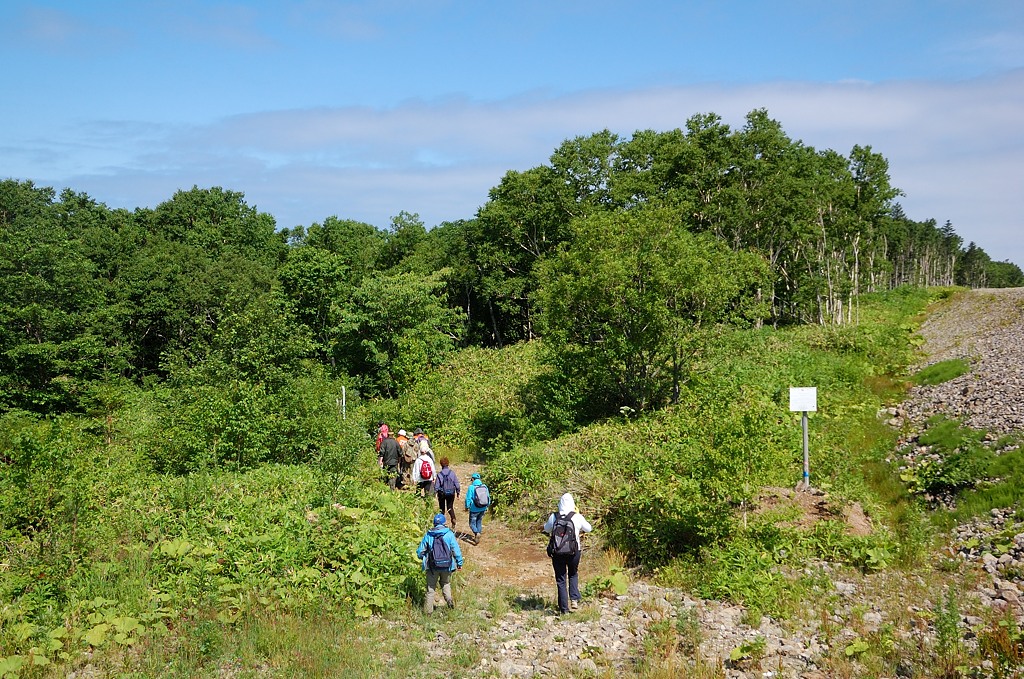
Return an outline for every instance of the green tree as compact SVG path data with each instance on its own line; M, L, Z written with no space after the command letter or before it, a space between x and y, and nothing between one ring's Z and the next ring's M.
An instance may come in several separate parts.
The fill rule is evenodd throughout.
M679 212L661 207L627 212L600 213L574 223L575 239L541 266L542 285L538 294L545 343L555 355L571 356L577 376L600 389L614 389L614 393L600 397L608 405L645 410L658 407L678 395L680 381L684 378L693 334L703 327L720 322L752 323L763 316L768 306L758 300L756 290L765 284L768 272L762 258L746 252L733 252L714 237L689 234Z
M61 219L52 188L36 188L32 182L0 181L0 408L21 408L43 412L61 411L77 407L77 399L87 381L101 374L105 367L116 369L122 367L107 350L107 343L97 322L105 305L104 290L97 280L95 265L86 255L75 236L73 223Z
M340 354L341 330L344 319L343 311L351 300L354 287L350 270L343 256L329 250L315 247L301 246L291 248L284 264L278 272L284 293L291 301L297 320L307 327L317 346L317 351L322 361L336 371L344 359Z
M285 255L285 243L283 237L276 232L275 220L270 214L260 212L245 203L244 194L217 187L202 189L194 186L190 191L177 191L171 199L160 204L152 213L151 229L171 242L183 243L205 253L210 259L221 259L231 254L270 266L277 266Z
M509 172L490 193L488 202L480 209L477 219L466 225L466 239L469 258L477 272L476 286L484 302L489 334L486 343L498 346L536 336L531 301L537 284L534 269L540 259L567 239L569 217L564 182L551 167L539 167L523 172Z
M956 284L976 288L988 286L987 275L992 260L987 253L973 242L970 242L967 248L962 254L957 268L956 279Z
M306 246L326 251L341 258L341 262L347 270L350 284L354 286L359 284L364 276L379 270L386 243L386 235L371 225L353 220L344 220L332 215L324 220L323 224L313 224L307 230L300 227L283 232L283 236L293 248Z
M442 293L446 271L442 270L428 276L411 273L385 274L368 277L353 293L351 302L343 313L344 353L348 361L348 374L360 376L365 394L393 396L411 385L419 375L440 364L455 348L464 330L463 317L458 310L445 305Z
M213 337L222 318L234 308L242 308L271 289L277 269L286 255L285 239L275 231L273 218L246 205L243 194L215 188L181 191L152 211L138 211L136 217L146 231L146 237L119 274L119 297L131 312L126 332L136 349L135 369L137 375L164 374L161 363L171 350L188 355L203 355Z
M987 268L987 284L991 287L1020 287L1024 286L1024 273L1019 266L1008 261L1003 261L999 262L990 262Z
M389 230L385 237L385 244L382 258L377 268L379 270L405 270L406 263L415 259L420 248L427 241L427 231L419 215L402 211L392 218Z

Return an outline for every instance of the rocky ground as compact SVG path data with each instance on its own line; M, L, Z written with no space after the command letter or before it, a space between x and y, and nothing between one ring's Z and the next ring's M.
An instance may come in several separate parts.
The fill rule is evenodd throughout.
M961 421L970 428L986 431L985 444L999 454L1016 448L1017 444L1003 442L1004 435L1024 433L1024 288L975 290L955 298L931 315L919 331L925 342L926 359L919 367L951 359L964 359L971 367L967 373L939 385L914 387L905 403L889 410L890 424L905 429L898 454L904 467L911 467L934 452L918 443L917 436L926 420L936 414L943 414ZM990 516L956 527L950 542L950 550L959 558L981 567L989 577L981 580L975 593L983 606L1014 610L1020 617L1024 611L1024 516L1018 507L994 508ZM935 502L948 501L940 497Z
M923 337L926 359L920 367L955 358L965 359L971 366L970 372L938 385L914 387L903 406L893 411L894 425L901 426L908 423L914 428L919 428L927 418L940 413L960 419L969 427L1000 434L1024 431L1024 299L1024 288L974 290L955 298L930 316L918 332Z
M751 622L742 606L694 599L683 592L634 581L626 594L591 597L575 614L556 616L552 606L554 582L538 536L522 536L499 524L491 524L480 547L465 544L469 576L489 578L520 591L519 599L503 613L468 608L466 614L489 618L493 626L472 638L466 632L456 641L469 642L482 651L478 675L512 677L615 676L635 666L646 654L676 654L679 676L827 678L824 658L859 638L888 624L896 642L925 645L934 641L933 607L942 594L927 591L922 577L893 583L893 576L866 578L833 571L821 563L823 589L803 614L783 623L766 617ZM908 455L924 454L914 444L915 431L933 414L944 413L997 435L1024 431L1024 289L970 291L946 303L921 327L925 364L962 357L972 365L969 373L935 387L914 387L905 403L882 414L892 425L906 431L905 444ZM1007 608L1024 617L1024 529L1014 508L996 509L989 518L959 527L950 540L949 554L979 571L975 597L980 607ZM427 655L437 658L451 652L453 640L440 631L427 645ZM666 624L674 628L676 641L670 650L660 643ZM969 614L960 621L965 630L981 620ZM587 554L580 579L587 581ZM462 479L475 469L457 469ZM919 676L907 667L900 676Z

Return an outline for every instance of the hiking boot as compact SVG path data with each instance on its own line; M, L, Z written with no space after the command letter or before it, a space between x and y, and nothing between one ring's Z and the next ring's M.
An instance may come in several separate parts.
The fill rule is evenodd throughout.
M577 610L579 606L579 602L576 600L570 600L570 610L573 611Z
M474 533L474 545L479 545L480 541L480 533Z

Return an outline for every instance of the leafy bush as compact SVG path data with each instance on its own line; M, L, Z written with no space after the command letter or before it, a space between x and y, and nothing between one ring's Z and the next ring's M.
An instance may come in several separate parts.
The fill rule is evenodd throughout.
M376 401L370 409L371 417L368 422L382 421L405 428L424 426L435 444L456 448L464 448L482 459L500 450L537 439L545 434L528 417L521 393L542 368L537 357L541 349L540 343L522 343L501 349L468 348L460 351L438 369L419 376L413 386L400 394L397 399Z
M342 419L336 401L341 395L341 385L314 374L291 377L274 392L260 382L236 381L224 384L185 385L178 388L164 388L157 391L160 426L146 443L149 458L157 471L184 473L221 468L239 470L250 469L262 463L299 463L312 461L325 444L338 439Z
M69 416L47 421L24 413L10 412L0 417L0 473L0 529L17 531L36 540L42 553L58 555L79 548L78 522L89 511L88 490L92 473L88 437L82 430L79 421Z
M412 497L391 493L377 477L370 443L357 428L336 426L335 438L318 446L315 467L265 464L246 472L214 471L171 477L146 471L122 440L104 441L104 431L67 418L51 421L7 414L0 432L5 493L0 494L0 531L6 550L4 569L0 569L0 616L18 620L17 628L0 620L0 656L39 657L39 663L69 659L81 649L132 646L188 619L207 616L229 625L256 611L319 610L324 607L361 617L403 604L408 597L419 597L422 583L414 551L428 517L426 505ZM145 399L131 400L124 421L144 422ZM121 412L116 412L113 429L120 430Z
M881 402L870 386L873 378L902 370L913 354L909 336L915 326L906 319L928 302L927 294L902 290L865 299L861 312L881 327L759 329L749 330L708 329L695 349L692 374L680 391L679 404L639 418L612 419L498 455L489 464L490 482L508 515L530 521L544 518L562 492L571 491L606 543L623 551L632 563L667 572L690 572L720 579L703 583L707 593L750 601L765 609L783 607L787 593L802 585L777 579L774 544L792 556L824 558L868 571L884 568L903 555L888 531L879 530L870 538L846 536L843 524L825 521L809 536L772 537L773 532L744 532L736 522L736 511L765 485L790 486L801 477L801 433L798 418L787 410L789 386L818 386L819 411L812 416L810 435L812 478L816 486L828 488L837 501L856 499L870 507L878 503L862 471L865 464L890 449L895 436L875 418Z
M955 492L975 485L986 477L994 457L991 451L981 444L984 433L964 427L957 421L941 416L935 416L928 421L925 429L917 439L921 445L930 447L931 453L919 459L908 469L901 474L901 478L916 492L934 494L945 492Z
M310 468L266 465L247 473L221 473L176 477L137 475L133 484L110 504L98 510L92 534L98 537L90 554L54 577L37 578L45 563L34 557L33 543L24 543L12 570L0 573L0 591L27 624L20 641L0 633L0 645L7 649L43 648L51 629L67 628L67 636L46 653L50 656L89 646L134 645L142 638L163 631L171 621L209 611L225 625L262 610L319 610L325 606L362 616L397 606L423 588L414 551L426 521L422 500L389 492L384 484L349 484L335 503L312 504L319 493L317 474Z

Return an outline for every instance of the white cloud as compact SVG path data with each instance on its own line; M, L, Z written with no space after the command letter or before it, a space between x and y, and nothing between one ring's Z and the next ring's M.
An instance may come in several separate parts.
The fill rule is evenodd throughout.
M908 194L901 201L912 219L951 220L965 241L975 241L994 257L1024 264L1024 241L1019 233L1024 197L1019 185L1024 165L1024 70L999 77L958 82L812 83L788 82L742 86L699 86L634 90L602 90L557 97L534 93L496 102L476 102L461 98L408 101L387 110L358 107L276 111L238 115L204 127L164 129L159 137L150 126L137 126L119 142L104 127L91 131L121 162L49 182L82 190L109 204L130 207L166 201L178 187L218 185L245 192L250 203L276 216L281 226L312 223L334 214L383 226L401 210L419 213L429 226L450 219L471 218L506 171L544 164L561 140L607 128L627 137L637 129L667 130L682 126L695 113L716 112L730 125L742 126L746 112L765 107L791 137L811 146L847 153L854 144L869 145L890 160L892 182Z
M130 40L129 34L115 27L97 24L74 13L43 7L27 7L16 14L10 26L6 27L4 39L23 54L37 50L44 54L77 54L79 59L86 58L114 50Z

